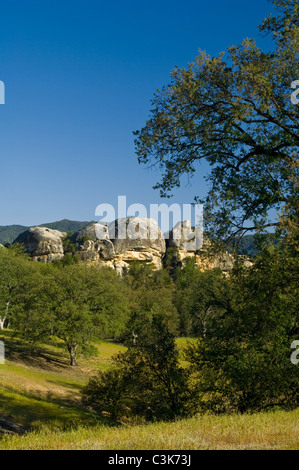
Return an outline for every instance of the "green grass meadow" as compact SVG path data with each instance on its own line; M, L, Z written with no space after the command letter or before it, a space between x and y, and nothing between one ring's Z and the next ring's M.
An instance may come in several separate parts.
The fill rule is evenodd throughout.
M97 355L90 358L79 357L77 367L69 367L68 362L68 355L59 342L44 346L34 353L26 349L20 340L9 331L0 333L0 340L4 341L6 349L6 360L4 365L0 365L0 422L12 423L20 428L21 434L6 432L0 433L0 450L35 449L105 449L114 450L139 449L143 450L158 449L164 450L171 449L183 450L212 449L299 449L299 410L288 412L281 411L248 415L228 415L224 416L202 415L170 423L139 424L130 422L125 422L121 424L113 423L108 417L96 415L81 405L80 390L92 374L110 367L112 355L125 349L123 346L109 342L101 342L96 345ZM187 343L187 339L178 339L178 346L183 349Z

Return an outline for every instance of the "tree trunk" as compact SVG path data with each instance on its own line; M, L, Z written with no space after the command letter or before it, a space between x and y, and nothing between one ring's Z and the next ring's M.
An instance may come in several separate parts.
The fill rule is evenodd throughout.
M3 330L4 329L4 325L6 318L6 316L2 317L0 317L0 330Z
M68 346L68 350L70 355L70 365L72 366L76 366L77 364L76 357L77 347L77 343L72 343Z
M4 325L7 317L10 303L10 301L7 301L6 306L5 313L4 317L0 317L0 330L3 330L4 329Z

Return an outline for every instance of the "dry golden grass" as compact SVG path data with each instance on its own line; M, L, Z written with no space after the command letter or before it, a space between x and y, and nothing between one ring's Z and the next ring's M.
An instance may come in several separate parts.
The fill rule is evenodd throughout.
M31 433L27 435L6 438L0 442L0 448L9 450L18 449L44 450L48 449L109 450L183 450L223 449L228 450L235 449L250 450L299 449L299 410L291 412L261 413L253 415L211 416L205 415L171 423L162 423L138 426L113 428L101 426L90 428L81 428L63 433L49 430Z

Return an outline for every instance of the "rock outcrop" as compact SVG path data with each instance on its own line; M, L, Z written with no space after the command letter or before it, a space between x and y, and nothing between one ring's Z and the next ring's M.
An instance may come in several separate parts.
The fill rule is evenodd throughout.
M109 238L108 228L104 225L100 225L94 223L89 225L85 228L81 230L76 233L71 237L71 241L75 244L76 249L76 253L82 261L99 262L99 263L113 259L115 256L114 247L112 242Z
M228 272L233 268L234 258L231 254L227 252L217 253L216 255L211 253L211 242L200 230L196 231L194 227L191 227L191 222L189 220L180 222L170 231L169 238L167 242L167 246L177 248L180 259L182 262L189 257L194 257L195 262L199 269L203 270L218 268L224 272Z
M175 225L173 229L169 233L169 237L167 241L167 246L177 248L183 259L187 256L194 256L194 253L202 248L203 244L205 244L209 241L205 238L205 240L201 231L196 232L194 227L191 226L190 220L186 220L180 222Z
M109 235L114 245L115 253L114 263L117 270L127 269L131 261L136 261L153 264L157 270L162 268L162 260L166 251L166 245L165 240L156 221L152 219L137 217L130 217L126 218L118 219L114 222L108 224Z
M131 262L136 261L147 264L153 264L156 270L161 269L167 246L177 248L182 265L187 257L194 257L196 265L202 270L218 268L227 273L232 269L234 262L234 257L227 252L212 255L210 241L198 231L191 227L190 221L183 221L176 225L170 233L166 243L165 239L155 220L141 217L128 217L119 219L106 225L98 223L93 223L73 234L70 238L71 245L69 249L83 262L108 266L114 269L121 275L126 274ZM49 262L61 259L65 254L63 244L66 233L44 227L33 227L20 234L14 242L24 244L28 253L34 261ZM244 264L248 265L249 261L244 257ZM69 252L67 247L65 252Z
M62 232L44 227L31 227L17 237L14 243L19 243L24 245L28 253L34 261L47 262L51 262L55 260L60 259L64 256L63 243L63 239L66 234Z
M162 269L162 260L166 250L166 246L164 238L157 224L153 219L149 219L137 217L127 217L129 218L118 219L106 226L99 224L92 224L72 236L71 241L76 245L76 255L83 261L94 262L115 268L118 273L122 274L126 272L131 262L136 261L154 264L156 269Z

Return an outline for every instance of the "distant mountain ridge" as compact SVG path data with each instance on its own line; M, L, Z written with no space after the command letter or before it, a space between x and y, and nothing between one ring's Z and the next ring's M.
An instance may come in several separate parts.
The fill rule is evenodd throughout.
M254 242L254 236L252 235L244 235L240 242L238 251L241 255L242 254L249 256L255 256L258 254L258 250Z
M76 232L86 227L91 222L85 221L73 221L66 219L62 219L64 220L54 222L37 225L29 226L16 225L0 226L0 243L4 245L4 244L9 243L9 244L13 243L16 238L23 232L29 228L35 226L47 227L56 230L63 232Z

